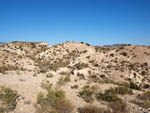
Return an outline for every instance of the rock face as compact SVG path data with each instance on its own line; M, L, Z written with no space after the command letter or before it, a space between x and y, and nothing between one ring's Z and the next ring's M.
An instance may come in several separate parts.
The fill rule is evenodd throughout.
M20 42L16 41L16 42L9 43L0 45L0 85L3 86L4 85L11 88L15 90L21 95L15 110L11 112L20 113L36 113L35 107L36 101L36 97L39 92L45 90L40 86L44 81L48 81L53 84L53 87L58 87L62 89L66 92L66 98L72 102L76 108L89 104L85 99L79 96L79 92L83 89L84 86L89 85L90 87L94 86L98 87L98 91L104 91L112 87L118 87L121 83L126 83L130 84L131 82L135 84L142 89L141 91L133 89L134 94L130 96L126 95L120 97L129 105L131 109L130 113L142 113L142 111L148 112L146 108L142 107L132 102L132 100L137 99L136 96L141 94L145 91L150 90L150 47L144 46L122 45L117 46L113 47L106 46L106 47L95 46L85 43L72 42L68 42L52 46L50 46L45 42ZM94 100L91 104L96 106L108 108L108 102L99 101L93 96ZM143 110L138 110L139 106ZM62 83L65 81L67 83ZM77 112L77 110L74 111Z

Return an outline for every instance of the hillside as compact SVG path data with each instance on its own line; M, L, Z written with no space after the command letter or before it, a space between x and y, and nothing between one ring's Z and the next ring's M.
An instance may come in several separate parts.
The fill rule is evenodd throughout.
M83 113L92 113L87 111L86 110L86 106L88 110L91 109L98 109L98 111L93 111L93 113L141 113L150 113L150 47L144 46L126 45L122 45L113 47L105 46L104 47L98 46L93 46L86 43L68 42L52 46L49 45L45 42L21 42L17 41L9 43L0 45L0 85L11 89L17 91L18 96L16 96L15 100L16 104L10 109L7 105L6 100L4 101L1 97L5 97L2 91L0 91L0 112L5 113L5 112L14 113ZM50 99L52 98L52 94L53 90L60 90L58 94L55 95L57 99L60 95L63 95L61 91L64 91L66 97L62 97L67 100L60 99L63 103L63 105L59 102L54 106L49 103L48 98L50 92ZM67 106L71 109L65 109L68 101L72 103ZM38 97L40 91L45 97L40 95L40 97ZM123 109L119 109L122 105ZM63 106L64 108L60 108L59 106Z

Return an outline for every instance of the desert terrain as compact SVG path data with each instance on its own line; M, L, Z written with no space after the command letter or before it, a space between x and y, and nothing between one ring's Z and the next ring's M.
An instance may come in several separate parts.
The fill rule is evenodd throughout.
M81 42L67 42L51 46L44 42L23 42L17 41L15 42L0 44L0 113L150 113L150 46L128 45L106 46L93 46L87 43Z

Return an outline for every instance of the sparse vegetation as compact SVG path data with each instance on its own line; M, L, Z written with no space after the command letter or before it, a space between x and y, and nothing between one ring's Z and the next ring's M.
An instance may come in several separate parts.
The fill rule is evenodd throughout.
M80 97L84 99L87 103L91 103L94 99L94 89L91 87L87 85L88 86L85 86L81 89L83 90L79 92Z
M41 105L39 106L41 107L37 107L37 113L72 113L72 112L74 108L72 104L71 105L70 101L65 98L65 92L61 90L56 89L56 90L51 89L47 89L47 93L48 92L46 96L44 93L40 92L37 97L37 104Z
M132 94L132 90L127 88L128 87L120 86L119 87L111 88L107 90L106 89L104 93L100 93L102 92L96 94L97 101L98 100L102 100L110 102L120 101L121 99L117 96L119 95Z
M120 100L120 99L117 95L110 93L104 92L106 93L97 93L96 96L97 100L101 100L109 102L114 102Z
M124 86L118 86L120 87L110 88L109 91L110 93L123 95L128 94L132 94L132 90Z
M130 82L130 87L131 89L140 90L141 89L140 86L139 86L136 84L132 82Z
M81 80L85 80L85 78L84 74L82 74L78 72L77 75L80 79Z
M3 73L4 75L5 71L18 70L19 68L15 66L11 65L6 65L8 66L1 66L0 69L0 73Z
M67 75L66 76L71 74L68 72L64 72L64 71L59 74L63 75Z
M15 109L17 104L17 100L19 96L17 93L17 91L11 89L4 86L3 85L0 89L0 113L3 113L11 111Z
M150 102L150 91L147 91L142 94L143 95L138 96L139 99L144 100L149 100Z
M104 80L100 80L99 83L108 83L115 84L116 85L125 87L130 88L130 83L126 82L115 82L114 80L106 79Z
M148 100L139 100L135 99L131 101L132 103L136 104L141 107L146 109L150 108L150 101Z
M57 84L59 87L65 85L69 82L71 81L70 76L71 75L67 75L65 76L61 76L58 81Z
M41 83L41 87L45 89L49 89L53 87L51 86L54 85L47 80L43 80Z
M91 75L87 78L89 78L89 82L100 82L100 80L98 76L96 75Z
M125 52L121 52L120 54L124 56L127 56L129 54Z
M125 102L121 100L122 101L116 101L110 104L110 106L112 109L113 110L112 113L130 113L130 112L129 108Z
M36 77L37 75L37 73L34 73L33 76Z
M148 108L150 108L150 92L148 91L150 87L150 74L148 61L150 54L150 47L142 46L132 46L118 45L99 47L101 46L88 46L84 43L82 44L74 42L69 42L56 45L50 47L42 43L18 42L13 42L13 43L2 45L0 45L0 68L1 84L13 87L19 91L23 95L19 99L17 92L13 92L13 90L5 88L0 90L0 113L14 112L18 113L22 109L24 110L21 112L26 112L24 105L30 106L29 113L33 106L33 101L28 99L32 98L32 94L39 90L39 82L41 82L41 87L44 92L40 92L37 97L37 105L35 105L37 113L69 113L73 112L84 113L128 113L131 104L131 112L139 112L141 109L144 112L148 112ZM60 90L60 88L65 90L68 96L75 104L80 103L79 108L73 109L74 108L70 101L66 99L64 91ZM99 104L103 104L105 109L111 109L106 111L98 107L102 106ZM15 111L18 99L19 103ZM7 93L1 93L5 91ZM6 99L4 99L5 94ZM30 94L28 94L30 90Z
M108 113L103 111L105 110L102 110L102 109L95 106L88 105L90 106L86 106L78 108L78 112L81 113Z
M78 89L78 85L73 85L75 86L71 86L72 89Z
M84 63L77 63L74 67L78 69L79 70L86 68L88 68L88 64Z
M109 90L105 90L105 92L104 93L100 92L96 94L96 98L97 100L101 100L109 102L113 102L121 100L114 92L115 91Z
M47 73L46 76L48 78L52 78L53 76L53 74L51 73Z
M138 99L141 99L139 100L133 100L132 102L142 107L147 109L150 108L150 91L147 91L145 92L141 95L137 96Z
M70 63L70 61L68 60L63 61L61 58L60 60L58 60L52 64L51 63L50 69L55 70L55 71L60 68L63 67L67 67Z

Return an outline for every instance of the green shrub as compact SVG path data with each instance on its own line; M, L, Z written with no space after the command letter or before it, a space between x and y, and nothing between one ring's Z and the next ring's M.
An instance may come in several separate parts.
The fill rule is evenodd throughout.
M140 86L139 86L136 84L132 82L130 82L130 87L131 89L140 90Z
M90 103L94 100L93 95L94 97L94 91L91 87L87 86L83 87L82 91L79 92L80 97L84 99L86 102Z
M0 109L2 113L4 112L8 112L15 109L17 104L17 100L19 96L17 93L17 91L11 89L3 86L0 88L0 102L1 102L3 106L0 105Z
M102 92L96 94L96 97L98 100L102 100L110 102L114 102L119 100L121 99L117 96L118 94L123 95L128 94L132 94L132 90L131 90L124 86L118 86L120 87L111 88L107 90L106 89L104 93L100 93Z
M97 100L101 100L109 102L112 102L120 100L120 99L117 95L109 93L98 93L96 96Z
M132 94L132 90L124 86L118 86L120 87L111 88L110 87L109 92L116 94L124 95L127 94Z
M39 93L37 96L37 104L41 105L39 106L41 107L37 107L37 113L72 113L72 112L74 108L72 104L71 105L70 101L65 98L65 92L61 90L59 90L47 89L47 95L44 95L44 93L40 92Z
M56 90L55 92L55 96L58 98L65 98L65 92L61 90Z
M114 102L120 100L120 98L113 92L111 91L113 90L105 90L104 94L103 92L102 94L101 92L96 94L96 96L97 100L101 100L109 102Z

